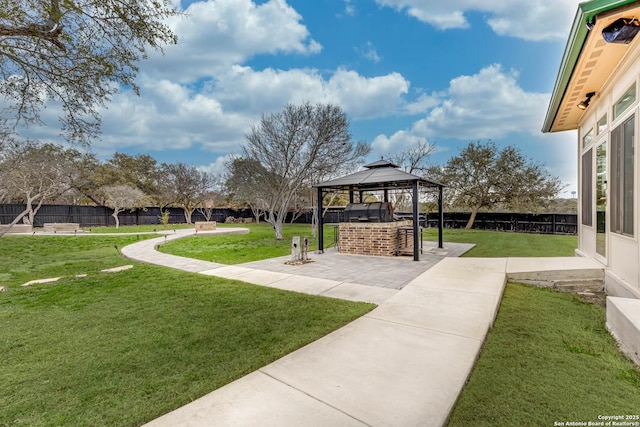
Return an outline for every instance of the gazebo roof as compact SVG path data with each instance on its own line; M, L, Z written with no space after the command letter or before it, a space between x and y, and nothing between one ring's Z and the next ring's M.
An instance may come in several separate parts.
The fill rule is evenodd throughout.
M399 170L397 165L383 159L364 166L366 169L346 176L324 182L314 186L317 188L329 188L343 190L366 190L399 189L411 188L415 182L427 187L443 187L443 185L434 181L430 181L415 175Z

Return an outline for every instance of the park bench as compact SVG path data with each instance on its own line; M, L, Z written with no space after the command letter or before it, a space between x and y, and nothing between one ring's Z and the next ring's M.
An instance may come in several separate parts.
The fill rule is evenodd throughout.
M53 233L72 233L81 232L82 230L79 223L45 223L43 226L43 231Z
M216 221L196 221L195 223L195 227L196 231L211 231L216 230L217 225Z
M7 233L32 233L33 229L32 225L24 224L16 224L11 227ZM8 224L0 224L0 231L5 231L9 226Z

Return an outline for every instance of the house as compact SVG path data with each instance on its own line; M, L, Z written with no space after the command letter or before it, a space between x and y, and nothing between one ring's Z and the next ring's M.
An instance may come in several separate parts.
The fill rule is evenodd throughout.
M543 132L558 132L577 129L578 139L577 157L579 168L578 255L593 258L605 266L605 287L609 296L640 299L640 155L636 147L636 135L640 134L640 105L638 101L638 90L640 86L640 11L640 1L618 0L595 0L579 4L563 56L543 127Z

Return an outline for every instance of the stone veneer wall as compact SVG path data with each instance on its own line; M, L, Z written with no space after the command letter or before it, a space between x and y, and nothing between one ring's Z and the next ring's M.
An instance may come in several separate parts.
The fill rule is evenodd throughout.
M412 227L413 221L397 221L399 222L375 223L339 223L339 237L338 242L339 252L348 254L382 256L395 256L398 242L398 229L402 227ZM413 232L409 231L406 238L402 236L400 249L404 252L413 248Z

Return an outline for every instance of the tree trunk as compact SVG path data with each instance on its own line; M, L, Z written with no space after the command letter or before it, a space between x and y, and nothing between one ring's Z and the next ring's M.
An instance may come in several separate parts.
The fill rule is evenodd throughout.
M274 230L276 234L276 239L279 240L283 240L283 236L282 231L283 226L282 221L276 221L274 225L273 223Z
M115 210L114 209L114 213L111 215L114 217L115 221L115 228L118 229L119 229L119 216L118 218L119 211Z
M26 208L24 213L23 211L22 218L23 224L32 225L33 227L33 220L32 218L36 215L32 215L33 209L32 205L34 200L38 197L39 197L39 194L32 196L31 197L28 193L26 196Z
M28 214L30 225L34 226L35 222L35 217L40 208L41 208L44 201L44 196L39 202L35 208L31 208L29 213Z
M284 215L277 215L272 212L269 212L265 219L267 223L269 223L273 228L276 235L276 240L283 240L283 236L282 232Z
M195 209L190 209L185 206L183 206L183 208L185 219L187 224L191 224L192 222L192 214L194 210Z
M472 211L469 219L467 225L466 223L465 229L468 230L472 229L472 228L478 212L479 210L479 206L474 206L472 209Z

